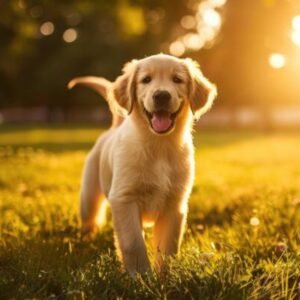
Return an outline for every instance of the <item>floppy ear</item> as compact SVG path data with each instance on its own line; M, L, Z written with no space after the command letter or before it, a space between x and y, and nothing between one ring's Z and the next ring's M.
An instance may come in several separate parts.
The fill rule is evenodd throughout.
M110 95L115 99L122 108L126 110L129 115L132 111L136 100L136 80L137 64L137 60L133 60L125 65L123 69L123 74L117 78L112 87Z
M97 92L104 98L107 100L109 91L112 85L112 82L100 77L91 76L87 76L85 77L78 77L71 80L68 84L68 88L71 89L75 86L77 85L81 85L86 86L91 88Z
M206 78L204 76L200 70L199 65L191 59L185 59L184 61L188 69L190 79L189 90L189 96L190 106L193 113L196 119L197 119L206 112L210 109L217 94L217 90L215 85L213 84Z

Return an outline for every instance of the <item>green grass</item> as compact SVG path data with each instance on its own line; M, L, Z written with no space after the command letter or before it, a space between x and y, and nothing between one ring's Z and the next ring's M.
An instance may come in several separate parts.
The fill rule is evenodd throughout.
M0 178L1 226L0 249L0 299L9 299L196 299L300 299L300 133L276 133L265 135L259 132L227 131L197 133L195 138L197 167L196 181L191 198L187 228L180 255L174 259L170 259L168 272L163 278L153 273L132 278L125 273L117 260L114 249L111 223L90 242L81 241L78 214L78 196L81 171L85 155L102 129L76 126L60 127L0 127ZM146 236L150 241L152 231L147 231Z

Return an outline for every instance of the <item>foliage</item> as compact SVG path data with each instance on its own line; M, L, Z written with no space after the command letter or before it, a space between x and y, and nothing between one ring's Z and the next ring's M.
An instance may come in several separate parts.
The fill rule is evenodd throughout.
M92 105L100 101L90 93L83 93L71 97L66 88L67 83L71 78L81 75L101 75L112 79L119 74L123 64L132 58L140 57L160 51L159 45L173 32L174 25L187 10L184 3L178 0L175 4L169 1L128 1L124 0L102 1L89 0L85 1L50 0L34 1L11 0L0 4L0 79L2 94L0 92L0 103L4 106L20 104L24 106L41 105L71 107L75 103L83 105ZM63 34L67 28L74 28L78 34L77 40L71 44L63 41ZM43 23L51 21L54 25L54 33L44 37L40 32L40 27ZM170 15L165 12L176 10ZM85 101L87 96L90 101Z
M81 75L100 75L113 79L119 74L124 63L134 58L140 58L163 51L168 53L170 43L187 32L181 25L182 16L195 15L201 0L180 1L138 0L80 1L56 0L11 0L0 2L0 107L44 105L50 107L63 107L66 111L69 107L94 105L99 101L92 92L79 89L76 93L68 92L65 85L71 78ZM220 96L217 105L227 104L236 105L251 104L266 106L276 104L298 103L300 92L298 81L299 66L299 47L290 41L291 27L291 18L300 12L300 3L296 0L258 0L254 1L228 0L222 12L222 26L220 35L211 47L197 51L188 51L184 54L199 61L205 74L217 84ZM269 55L274 52L283 53L287 58L287 66L280 70L271 69L268 63ZM63 41L63 33L69 28L75 29L78 35L76 40L70 44ZM45 36L40 33L40 27L46 22L52 22L55 26L53 34Z
M169 269L164 278L152 272L132 279L122 269L115 256L111 223L90 242L81 240L78 216L78 198L80 174L84 158L101 129L88 127L27 127L1 127L0 166L1 237L0 242L0 293L2 299L116 299L298 299L300 276L300 183L299 133L280 133L265 135L259 132L209 132L196 134L197 177L191 199L187 230L181 253L178 257L169 261ZM146 231L147 240L151 239L151 232Z

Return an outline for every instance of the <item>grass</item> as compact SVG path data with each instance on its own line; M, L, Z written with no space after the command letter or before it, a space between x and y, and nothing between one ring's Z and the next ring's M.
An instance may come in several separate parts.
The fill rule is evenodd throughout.
M190 201L190 209L186 233L180 255L174 259L169 259L169 271L164 277L151 273L132 278L123 271L115 255L111 223L91 241L87 242L81 240L78 216L78 198L80 175L84 158L101 130L87 126L43 127L29 126L25 127L1 126L0 131L0 201L1 205L0 270L0 299L203 299L300 299L300 133L275 133L267 135L259 132L227 131L197 133L195 138L197 167L196 181ZM146 231L146 237L151 239L151 231Z

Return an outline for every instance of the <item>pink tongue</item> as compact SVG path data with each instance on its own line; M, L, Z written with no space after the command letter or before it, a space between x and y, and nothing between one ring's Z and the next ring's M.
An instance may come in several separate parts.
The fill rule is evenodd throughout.
M153 129L157 132L162 132L166 131L171 127L172 123L172 122L169 115L167 114L159 115L161 114L156 114L154 113L152 118L151 121Z

